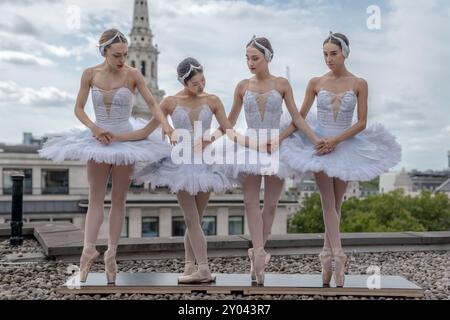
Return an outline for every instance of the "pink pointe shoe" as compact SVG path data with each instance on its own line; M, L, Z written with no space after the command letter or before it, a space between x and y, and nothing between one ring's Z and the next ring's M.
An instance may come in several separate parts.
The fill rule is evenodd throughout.
M323 286L328 288L332 277L332 257L333 257L331 248L323 248L323 250L319 255L319 259L321 263L322 267L322 272L321 270Z
M198 270L193 273L189 275L184 275L179 277L178 279L178 283L183 284L202 283L206 283L215 282L216 278L215 276L211 274L209 268L207 264L202 264L198 266Z
M108 284L115 284L116 281L117 269L116 257L117 247L109 247L107 251L104 254L105 272Z
M197 271L197 269L195 261L186 261L185 263L185 267L184 271L183 276L187 276L191 275Z
M253 250L254 258L254 270L257 284L260 285L264 284L265 274L265 268L267 265L270 259L270 254L269 254L261 247L262 248L257 248Z
M347 266L348 260L347 256L344 253L343 249L339 248L340 249L333 249L333 254L335 263L335 267L334 276L336 287L342 287L344 286L345 276L345 270Z
M86 282L88 275L89 272L93 264L99 255L99 252L95 249L95 245L91 245L89 246L85 246L82 253L80 260L80 282Z
M252 282L256 282L256 274L254 266L254 248L249 248L248 251L248 255L250 259L250 268L251 280ZM267 267L268 264L271 257L271 255L267 253L265 261L265 266Z

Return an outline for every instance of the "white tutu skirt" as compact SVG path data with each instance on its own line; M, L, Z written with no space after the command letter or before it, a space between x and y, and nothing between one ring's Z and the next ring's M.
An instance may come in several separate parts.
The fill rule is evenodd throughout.
M159 127L146 139L138 141L121 141L114 142L108 145L103 145L93 137L90 130L75 130L49 138L48 140L39 151L39 155L44 158L50 159L57 163L67 160L79 160L86 163L89 161L114 165L130 165L139 162L144 162L151 163L156 162L170 155L171 151L171 145L162 141L161 130ZM147 125L145 120L132 118L130 121L134 131Z
M320 156L316 155L314 147L306 135L298 131L294 133L283 142L280 148L280 153L284 159L287 159L289 166L300 174L308 172L324 172L331 177L337 177L344 181L367 181L372 179L387 171L399 163L401 159L401 147L393 135L386 130L382 124L373 124L365 129L363 132L338 144L335 150L328 154ZM316 127L314 130L318 137L329 137L333 136L324 132L320 127Z
M204 164L177 164L173 163L170 157L162 160L157 163L149 164L145 166L138 164L135 168L132 178L139 184L143 183L150 182L152 188L159 187L168 187L172 193L177 193L181 191L185 191L192 195L196 195L201 192L211 192L220 193L225 191L234 187L234 183L232 183L222 171L214 169L213 166Z
M275 176L281 179L292 178L299 176L299 174L288 165L288 162L284 155L280 153L280 148L273 153L261 152L246 147L236 143L233 147L234 148L233 163L228 162L220 169L231 179L241 184L246 175L252 175ZM292 120L288 112L284 111L281 117L279 135L291 124ZM228 146L226 151L231 151L232 148Z
M241 184L246 175L252 175L275 176L281 179L293 177L295 173L283 158L279 150L271 154L265 152L261 152L236 144L234 150L233 162L227 162L223 165L218 165L218 170L224 172L229 179L240 184Z
M140 184L149 182L152 188L159 187L168 187L172 193L177 193L181 191L185 191L192 195L196 195L201 192L205 193L210 192L221 193L236 186L236 182L226 176L222 167L214 164L215 159L211 158L207 159L205 154L211 155L218 151L218 144L209 145L202 153L198 154L192 150L188 159L184 159L179 158L179 147L188 148L193 148L190 144L186 147L182 142L172 149L172 154L155 163L140 163L136 165L132 177L137 184Z

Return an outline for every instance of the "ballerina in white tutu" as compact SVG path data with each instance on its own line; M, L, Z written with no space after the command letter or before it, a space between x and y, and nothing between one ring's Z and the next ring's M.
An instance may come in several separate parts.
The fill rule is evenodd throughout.
M282 106L284 101L289 112L297 127L301 129L318 146L321 142L299 114L296 107L291 86L287 79L274 76L269 72L269 64L273 57L273 50L270 41L263 37L258 38L254 36L246 47L247 64L254 77L240 82L235 90L233 106L228 118L233 126L235 125L243 106L247 125L247 135L257 134L258 144L266 144L268 153L260 152L239 146L238 145L235 164L226 164L223 169L231 179L237 178L241 183L244 195L245 210L253 246L248 251L251 264L251 280L263 285L264 279L264 270L270 260L270 254L266 252L264 248L272 228L277 206L283 189L284 179L293 175L283 156L278 151L279 139L283 113ZM261 182L264 177L264 204L261 211L260 204L260 196Z
M179 283L190 283L211 282L215 280L209 269L207 258L207 243L201 225L203 215L208 203L211 192L221 192L234 186L233 181L226 176L217 161L223 162L223 159L213 157L209 159L204 158L206 154L211 155L217 152L220 158L223 153L218 150L210 150L216 145L208 145L203 152L201 146L208 144L202 141L211 141L209 132L214 115L220 126L225 129L229 138L251 148L258 149L258 145L253 141L235 132L227 119L223 104L217 96L204 92L206 82L202 66L195 58L187 58L180 63L177 69L179 82L184 86L183 90L172 96L165 98L160 105L164 114L171 117L175 129L175 135L181 138L172 152L172 156L153 164L137 166L133 178L137 183L150 182L153 187L160 186L168 186L172 192L177 194L178 201L182 209L187 227L187 231L185 235L185 272L179 279ZM114 140L127 140L142 139L159 124L153 120L146 127L134 132L115 136ZM201 148L196 149L197 144Z
M346 67L345 60L350 56L349 39L343 34L331 32L323 45L324 60L331 71L320 77L311 79L307 87L304 101L300 113L302 117L306 117L317 96L317 126L312 130L325 141L322 145L314 146L302 132L294 132L296 128L292 124L282 135L280 139L284 140L279 150L291 168L300 173L307 172L314 172L321 198L325 227L324 247L319 256L322 264L323 285L329 285L332 275L332 257L335 261L334 279L337 286L344 286L344 271L347 258L342 249L339 226L341 208L348 181L364 181L372 179L396 165L401 160L401 148L393 136L380 123L366 127L368 108L368 86L366 81L350 73ZM352 125L353 114L357 105L358 121Z
M126 196L131 182L130 177L134 164L140 161L154 162L170 155L171 145L163 142L161 138L172 133L173 129L168 123L147 87L143 76L135 69L125 64L128 49L127 38L115 28L103 32L99 42L100 53L105 59L102 64L86 69L83 74L75 108L75 115L89 129L62 134L49 139L39 151L41 157L49 158L56 162L67 160L80 160L86 162L89 185L89 205L86 217L84 247L80 262L80 281L85 282L90 268L99 254L95 247L99 229L103 221L104 211L103 207L108 179L112 175L111 209L109 215L109 230L108 249L104 254L105 270L108 283L114 283L117 271L115 257L124 219ZM130 142L112 141L113 135L132 131L144 125L130 119L133 103L134 93L136 89L140 92L157 120L163 124L162 137ZM90 120L84 110L90 89L96 118L95 123Z

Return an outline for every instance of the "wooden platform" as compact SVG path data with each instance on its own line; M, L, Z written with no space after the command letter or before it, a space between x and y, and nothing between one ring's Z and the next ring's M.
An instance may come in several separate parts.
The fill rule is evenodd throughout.
M374 296L419 298L423 296L423 289L402 277L398 276L387 276L381 275L380 289L368 289L367 284L368 275L346 275L345 288L336 288L332 280L330 288L322 287L321 274L312 275L294 274L267 274L263 287L251 282L249 274L214 274L218 277L215 283L190 285L178 284L177 279L180 274L164 273L118 273L116 285L107 285L104 273L90 273L86 283L80 285L78 276L69 279L66 284L58 289L59 294L113 294L117 293L128 294L162 294L203 292L211 294L225 294L240 293L244 295L280 294L338 296L342 295L349 296Z

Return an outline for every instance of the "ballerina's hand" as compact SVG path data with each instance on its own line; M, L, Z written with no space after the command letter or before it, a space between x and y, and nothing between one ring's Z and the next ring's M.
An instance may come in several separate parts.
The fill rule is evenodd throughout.
M162 130L162 138L164 142L166 136L168 136L170 140L171 145L175 145L177 142L177 141L174 134L174 129L167 123L163 125Z
M109 132L108 131L108 135L110 143L118 141L120 141L119 136L117 136Z
M111 133L107 132L109 133L104 134L99 141L104 145L108 145L113 142L115 141L114 138L114 137Z
M202 149L203 150L205 150L208 146L212 144L217 140L221 138L221 136L222 136L220 132L215 132L212 134L211 134L208 132L203 135L203 139L197 143L200 145L201 143Z
M269 143L265 142L267 143L263 143L257 146L257 149L259 152L268 153L270 154L271 150L270 149Z
M267 143L268 153L272 153L276 152L279 148L280 144L280 141L277 139L273 139Z
M316 146L316 152L318 156L324 155L330 153L334 151L338 143L334 138L325 138L323 144L319 146Z
M92 134L96 139L98 141L102 144L106 145L112 142L112 134L105 130L97 127L96 126L93 130L92 128Z
M212 143L210 140L206 140L202 138L203 139L199 139L198 142L196 142L193 148L195 154L196 153L200 153L208 146Z

